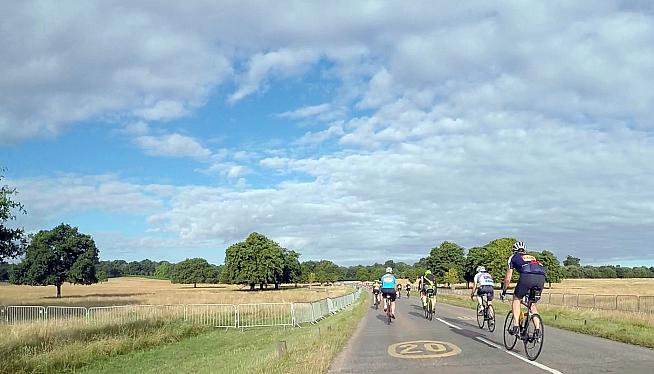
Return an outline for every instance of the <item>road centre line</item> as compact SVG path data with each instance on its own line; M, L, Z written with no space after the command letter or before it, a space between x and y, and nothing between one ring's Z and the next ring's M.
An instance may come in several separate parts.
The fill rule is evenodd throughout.
M561 372L555 369L549 367L538 362L529 360L526 358L519 355L514 352L509 351L499 345L480 336L477 336L476 339L485 343L492 347L493 347L519 359L529 364L537 367L553 374L562 374Z
M534 366L553 374L563 374L557 370L537 362L529 360L528 359L508 350L501 346L480 336L477 336L476 339L490 346L505 352L506 353L527 363ZM463 330L463 328L448 322L440 318L435 317L435 319L451 327L459 330Z
M440 318L436 317L435 318L435 319L453 328L460 330L462 330L462 328L458 326L448 322Z

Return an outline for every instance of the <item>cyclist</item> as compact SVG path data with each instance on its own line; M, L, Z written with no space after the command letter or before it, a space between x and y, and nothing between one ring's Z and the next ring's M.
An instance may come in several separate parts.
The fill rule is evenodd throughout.
M513 322L513 328L509 331L513 336L519 332L519 323L518 318L520 311L521 299L528 294L531 287L537 287L543 289L545 281L545 270L542 264L533 256L526 253L526 248L524 242L518 241L512 247L513 254L508 260L508 267L502 287L502 297L505 296L514 269L518 271L520 275L518 282L515 288L512 302ZM538 337L540 326L540 320L534 319L535 329L534 335ZM538 313L535 302L532 305L532 313Z
M426 309L427 304L426 303L428 291L432 292L434 295L436 292L436 284L435 277L430 270L426 270L421 280L421 297L423 309ZM432 298L432 302L434 303L432 310L435 310L435 300L436 299Z
M395 319L395 315L396 285L396 277L392 274L394 270L390 267L386 267L386 274L381 277L381 292L385 299L387 295L390 299L390 306L384 305L384 310L385 312L387 307L390 307L391 315L393 319Z
M397 298L401 298L402 284L398 283L396 287Z
M406 288L406 292L408 298L409 297L411 288L411 284L409 283L407 283L405 287Z
M482 306L482 295L486 294L487 296L488 304L492 304L492 302L494 295L494 283L492 277L486 270L484 266L478 266L476 269L477 273L474 278L474 282L473 287L471 294L471 299L475 299L474 298L476 290L477 295L477 299L480 306Z
M382 301L378 298L380 298L380 284L379 280L376 280L373 285L372 291L374 296L374 302L380 303Z

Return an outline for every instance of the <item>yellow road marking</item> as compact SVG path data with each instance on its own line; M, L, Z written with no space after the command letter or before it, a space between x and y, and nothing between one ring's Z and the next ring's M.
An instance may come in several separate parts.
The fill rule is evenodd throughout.
M461 349L452 343L440 341L412 341L396 343L389 346L387 351L390 356L400 358L418 359L439 358L456 355L461 353Z

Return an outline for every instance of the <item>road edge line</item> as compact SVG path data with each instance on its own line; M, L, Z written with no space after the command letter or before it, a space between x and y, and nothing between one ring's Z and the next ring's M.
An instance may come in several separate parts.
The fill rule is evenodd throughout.
M527 363L537 367L553 374L563 374L557 370L535 361L532 361L513 352L507 350L503 347L499 345L480 336L477 336L476 339L488 345L504 352Z

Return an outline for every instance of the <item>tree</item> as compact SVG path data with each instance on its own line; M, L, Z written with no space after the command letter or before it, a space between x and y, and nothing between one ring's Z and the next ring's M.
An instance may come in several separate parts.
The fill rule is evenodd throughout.
M154 272L154 277L161 279L170 279L171 274L173 269L173 265L170 263L166 261L162 261L155 267Z
M299 260L300 253L291 250L283 249L283 266L282 277L279 283L293 283L297 284L300 280L301 276L301 266Z
M507 268L507 262L512 253L512 247L516 240L512 238L501 238L492 241L485 245L488 260L486 266L487 270L493 277L495 279L503 282ZM517 281L519 275L517 271L514 271L512 277L512 281Z
M61 286L64 282L87 285L97 283L96 266L98 262L98 251L91 236L79 233L78 229L65 224L61 224L50 231L44 230L34 235L26 251L25 257L21 263L16 266L12 280L14 283L43 286L54 285L57 290L57 298L61 297Z
M14 265L0 261L0 282L4 282L9 281L10 277L10 275L13 271L13 269Z
M446 283L451 287L455 284L459 282L460 278L460 274L458 269L456 267L452 267L444 274L443 279L444 283Z
M363 267L359 267L356 273L356 277L355 275L356 280L361 281L367 281L371 280L370 278L370 274L367 270L367 269Z
M551 289L551 282L560 283L563 278L564 274L560 264L558 260L554 254L550 251L545 250L535 254L535 257L542 263L545 268L546 272L546 282L548 282Z
M270 283L274 283L277 287L283 275L284 267L284 253L282 248L277 243L258 233L252 232L244 242L236 243L226 249L225 270L228 273L223 278L231 283L248 284L253 291L255 284L259 284L261 290Z
M572 256L570 255L569 254L563 262L563 265L567 267L568 266L575 266L580 267L580 259Z
M9 258L17 257L23 253L27 244L27 239L22 228L13 228L7 227L7 222L15 220L16 216L15 212L26 214L26 212L23 205L13 200L12 195L17 194L17 190L6 185L0 186L0 261ZM5 176L0 174L0 183ZM4 173L4 168L0 168L0 173Z
M432 249L428 258L427 261L429 267L438 279L443 279L444 275L449 269L454 268L456 269L458 274L461 274L464 262L464 249L455 243L445 241L439 246Z
M195 258L191 259L187 259L175 265L171 274L171 283L188 284L193 284L195 289L197 287L197 283L203 283L207 282L207 278L211 275L211 266L205 259L199 258Z
M467 284L466 288L470 288L470 283L474 281L474 278L477 272L476 270L478 266L488 266L487 252L486 248L482 247L473 247L475 248L470 248L464 262L463 271L463 277Z

